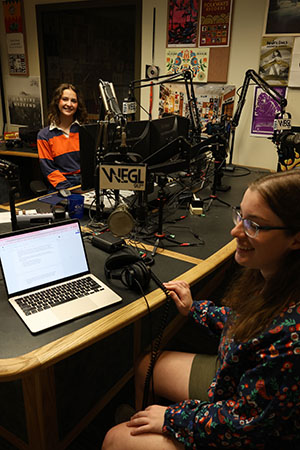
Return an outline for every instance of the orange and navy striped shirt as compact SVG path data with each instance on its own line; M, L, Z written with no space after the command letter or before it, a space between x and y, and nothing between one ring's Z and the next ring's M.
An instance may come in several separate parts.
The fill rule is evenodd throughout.
M80 173L80 156L79 133L79 128L80 126L78 122L74 122L71 126L69 136L55 125L51 125L39 131L37 138L38 151L41 170L44 176L55 189L69 188L71 186L65 175L77 174Z

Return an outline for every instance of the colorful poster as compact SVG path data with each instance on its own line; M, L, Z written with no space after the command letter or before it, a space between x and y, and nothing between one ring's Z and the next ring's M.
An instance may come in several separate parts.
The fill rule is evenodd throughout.
M209 49L205 48L201 49L196 49L183 48L179 49L166 49L166 74L174 74L182 72L186 70L191 70L193 74L193 81L203 82L207 82L207 78L209 59Z
M199 0L169 0L168 5L169 5L168 22L168 32L167 47L180 47L184 46L189 47L196 47L197 41L198 16L199 4Z
M5 26L7 41L8 60L9 70L9 74L14 75L28 75L27 59L26 54L25 32L22 13L22 0L3 0L3 7Z
M291 61L294 39L293 37L263 37L262 40L259 69L259 74L265 81L271 85L275 85L287 86Z
M199 29L199 46L208 47L220 47L229 46L230 38L231 13L232 7L232 0L202 0L201 3L200 24Z
M223 111L229 103L233 106L235 93L235 86L211 83L205 84L195 84L194 87L196 102L200 119L203 126L214 117L221 117ZM159 106L159 118L160 118L167 114L178 114L178 115L190 118L189 104L185 84L181 83L164 83L160 85ZM227 116L232 118L232 115Z
M23 27L22 12L22 5L21 0L3 0L3 9L4 13L5 29L6 33L23 33L24 31Z
M263 137L272 135L274 130L273 126L275 117L277 113L280 113L280 105L268 94L260 87L255 87L253 111L252 115L251 132L251 136L261 136ZM279 86L274 88L282 97L286 97L286 87Z

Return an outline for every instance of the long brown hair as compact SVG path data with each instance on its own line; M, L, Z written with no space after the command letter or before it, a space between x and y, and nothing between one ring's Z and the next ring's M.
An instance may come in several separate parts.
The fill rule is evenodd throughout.
M267 328L275 317L279 315L290 303L300 301L300 250L292 250L283 258L277 271L270 279L265 280L258 269L242 269L237 279L234 280L224 299L224 304L231 307L233 311L227 333L237 341L244 341L254 337ZM288 229L283 232L293 235L300 231L300 170L295 169L290 171L272 174L257 180L249 185L249 189L259 192L270 208L282 221Z
M54 92L51 102L49 106L48 121L49 124L54 123L59 126L60 120L60 112L58 107L59 101L62 96L65 89L70 89L75 92L77 96L78 106L76 111L74 115L74 120L78 120L79 123L86 123L88 116L87 112L82 95L78 88L73 85L69 83L63 83L57 87Z

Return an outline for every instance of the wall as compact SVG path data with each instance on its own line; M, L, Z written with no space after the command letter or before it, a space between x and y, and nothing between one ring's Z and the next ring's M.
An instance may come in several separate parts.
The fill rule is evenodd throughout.
M233 9L231 47L227 83L238 88L243 84L245 72L249 69L258 70L261 37L262 37L267 0L235 0ZM233 158L233 163L238 164L275 170L277 165L277 155L275 146L266 138L250 137L250 129L253 95L253 87L250 85L239 125L236 130ZM164 75L164 59L166 44L168 0L143 0L142 39L141 78L144 78L146 64L154 64L160 67L160 73ZM29 72L31 76L39 76L40 72L36 26L35 4L54 3L54 0L24 0L26 29L29 65ZM292 114L292 125L300 125L300 119L297 107L300 101L300 89L290 89L288 91L288 104L287 111ZM5 83L5 77L8 73L6 46L3 19L1 16L0 25L0 37L2 69ZM141 105L149 111L149 90L146 88L141 90ZM152 57L153 12L154 7L156 11L154 61ZM158 93L156 88L154 94L154 101L153 112L157 110L158 102ZM142 112L141 119L147 118L147 114ZM0 115L1 131L3 120Z
M266 7L269 0L234 0L231 35L231 45L227 85L235 85L237 89L243 84L245 74L248 69L258 70L261 38L263 33ZM253 86L249 86L245 105L235 135L233 157L233 163L237 164L276 170L277 166L277 155L276 148L269 139L250 136L250 129L252 112L253 92ZM156 10L155 63L163 73L167 27L167 0L148 0L144 1L143 22L142 26L144 42L142 44L143 51L142 66L142 73L144 73L145 64L152 64L152 13L154 6ZM298 105L300 101L300 89L288 89L288 105L287 109L292 115L292 125L300 125L300 117ZM142 105L149 109L149 93L142 92ZM158 95L156 92L154 102L157 102Z

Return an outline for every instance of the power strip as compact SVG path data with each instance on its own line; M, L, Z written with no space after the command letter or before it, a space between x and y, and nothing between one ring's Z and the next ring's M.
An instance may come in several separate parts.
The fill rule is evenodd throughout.
M36 213L38 212L33 213L28 211L25 214L23 211L19 211L18 213L17 211L16 218L18 223L26 224L37 224L50 223L54 221L54 217L53 213Z

